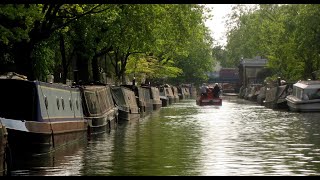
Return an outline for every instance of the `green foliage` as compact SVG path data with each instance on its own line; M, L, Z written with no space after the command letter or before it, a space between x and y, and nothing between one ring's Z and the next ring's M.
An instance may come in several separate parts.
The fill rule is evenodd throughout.
M177 66L183 69L183 74L178 78L180 83L186 82L193 83L194 83L207 80L207 72L211 72L213 68L214 62L211 51L211 44L209 40L207 42L206 39L193 39L193 41L192 45L188 46L188 49L189 55L185 57L180 55L177 59Z
M59 48L59 37L61 33L64 37L67 59L69 60L74 56L89 63L93 57L98 57L108 54L109 59L114 66L114 72L119 76L125 73L145 74L150 78L177 78L183 81L190 79L201 79L206 78L206 72L211 70L213 62L211 48L212 42L207 29L204 25L204 21L207 17L203 15L206 10L203 5L191 4L104 4L99 5L91 4L35 4L33 5L1 5L0 12L1 23L0 28L0 44L2 48L0 57L5 57L14 51L13 48L23 41L29 43L31 57L36 76L41 79L45 79L45 76L61 65L61 56ZM26 60L20 62L31 61L27 57ZM146 57L145 54L153 54Z
M265 4L259 6L259 8L252 11L242 11L240 6L236 7L234 13L231 17L229 26L227 47L228 57L232 61L234 65L238 64L241 57L251 58L257 55L268 58L268 66L274 72L273 77L280 76L290 81L296 81L300 79L306 79L311 77L311 72L319 69L320 65L320 59L319 55L320 49L319 43L320 37L320 24L318 23L320 19L320 5L314 5L305 4L297 5L273 5Z
M220 63L222 67L234 67L234 64L231 62L229 60L227 56L228 55L227 52L222 46L218 45L218 46L213 47L212 51L212 55L214 60L220 62Z
M7 45L14 42L18 41L18 42L22 40L23 39L29 39L29 35L28 34L31 30L33 27L33 23L41 18L41 9L42 5L33 5L13 4L1 4L0 7L0 22L1 20L0 29L0 43Z
M138 78L138 79L145 75L149 78L163 78L165 79L175 77L182 73L182 70L174 66L174 61L165 59L161 61L159 61L156 57L148 56L141 56L143 55L137 56L132 56L131 57L128 62L127 67L128 70L126 72L127 74L131 74L131 76L134 76Z
M36 78L43 81L47 80L46 79L46 75L52 74L55 63L55 62L51 60L55 59L55 53L52 49L47 43L43 42L44 43L37 44L35 49L32 55L34 66Z
M204 26L202 13L204 7L197 5L151 5L131 5L127 7L122 7L122 13L126 13L126 17L119 16L125 21L116 21L117 23L112 27L119 27L112 37L116 37L119 36L115 42L111 44L114 45L124 52L129 52L132 54L136 52L145 53L151 53L154 55L153 60L148 59L148 63L144 60L146 59L134 60L136 66L130 65L126 66L127 73L146 73L149 78L166 78L175 77L178 75L187 77L190 76L182 72L192 69L195 71L201 71L208 68L202 68L205 67L211 67L211 62L210 60L205 63L198 62L203 60L204 55L200 53L210 53L210 50L205 52L199 50L204 49L208 50L211 46L211 41L208 37L208 31ZM193 60L197 65L202 64L201 68L193 68ZM117 35L122 31L126 32L129 31L129 33L123 33L124 37ZM121 29L123 23L125 23L127 28L125 29ZM206 71L201 73L194 73L194 75L205 74ZM189 58L192 63L184 62ZM144 68L139 71L139 65Z

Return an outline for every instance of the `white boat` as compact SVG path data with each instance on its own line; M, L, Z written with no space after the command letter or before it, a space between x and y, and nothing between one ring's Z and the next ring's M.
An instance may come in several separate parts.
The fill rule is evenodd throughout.
M311 80L307 81L300 81L294 84L293 87L293 94L286 97L287 103L291 111L311 112L320 111L320 81L318 80Z

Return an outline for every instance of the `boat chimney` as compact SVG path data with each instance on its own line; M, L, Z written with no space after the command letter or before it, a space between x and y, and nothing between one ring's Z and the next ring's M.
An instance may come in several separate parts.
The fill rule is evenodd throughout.
M278 77L277 82L278 82L278 86L281 86L281 77Z
M134 86L135 85L135 81L136 81L135 77L133 77L132 85Z

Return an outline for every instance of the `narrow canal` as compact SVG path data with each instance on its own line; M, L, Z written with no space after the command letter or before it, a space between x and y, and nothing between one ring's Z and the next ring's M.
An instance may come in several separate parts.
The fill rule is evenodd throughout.
M77 175L81 176L94 175L108 176L113 175L177 175L184 176L193 175L197 176L216 175L228 176L277 175L320 175L320 113L296 113L281 111L275 111L245 100L234 97L224 97L223 107L198 107L193 99L184 100L167 107L163 108L147 117L135 122L130 122L119 125L117 130L97 136L88 141L73 144L48 155L27 159L21 158L18 162L14 162L14 168L11 172L12 176L29 175Z

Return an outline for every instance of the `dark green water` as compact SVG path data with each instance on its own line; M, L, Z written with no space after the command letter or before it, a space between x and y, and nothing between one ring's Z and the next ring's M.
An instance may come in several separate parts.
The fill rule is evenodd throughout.
M222 107L200 107L195 104L195 100L185 100L174 104L135 122L122 123L114 132L102 134L88 141L70 145L45 156L22 159L15 163L14 170L10 172L12 176L31 175L70 176L68 175L83 176L95 175L104 176L143 176L147 175L164 176L187 176L191 175L198 176L242 176L286 175L290 176L297 175L320 175L320 113L296 113L270 110L251 102L233 97L225 97Z

